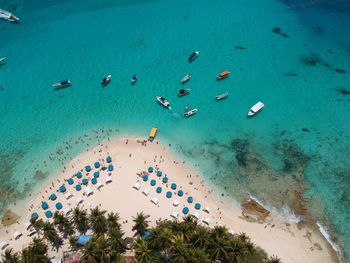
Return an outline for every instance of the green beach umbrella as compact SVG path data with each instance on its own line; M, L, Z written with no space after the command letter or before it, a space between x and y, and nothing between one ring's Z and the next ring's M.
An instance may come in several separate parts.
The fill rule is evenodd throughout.
M177 186L174 182L173 184L172 182L171 187L172 190L176 190Z
M195 209L199 210L201 208L201 204L200 203L196 203L194 207L195 207Z
M35 219L39 218L39 216L37 212L33 212L31 216L33 218L37 218Z
M156 191L157 193L161 193L162 191L162 187L157 187Z
M97 179L96 178L92 178L91 181L92 184L96 184L97 183Z
M111 163L112 161L112 157L110 156L109 155L106 159L107 163Z
M166 196L167 198L171 198L172 196L172 192L168 191L166 194Z
M79 171L80 172L76 173L76 177L79 179L83 177L81 176L83 176L81 172Z
M148 175L144 175L143 177L143 181L146 181L144 182L148 181Z
M42 202L41 204L41 208L45 210L49 208L48 204L46 203L48 202Z
M74 182L73 178L69 178L67 181L69 185L72 185Z
M57 199L57 197L54 193L50 195L49 199L53 201Z
M61 210L63 206L61 202L57 202L55 206L57 210Z
M163 177L162 181L163 183L167 183L168 182L168 178L167 177Z
M108 171L113 171L114 168L112 164L108 165Z
M157 176L160 177L162 176L162 171L158 170L157 172Z
M153 171L153 167L149 167L148 170L149 173L152 173Z
M45 212L45 216L48 218L51 218L53 215L53 213L49 210Z
M98 161L94 163L94 167L97 168L101 167L100 166L100 161L99 163Z
M190 195L187 199L188 204L189 203L192 203L193 201L193 197L191 196Z
M79 191L81 190L81 185L79 184L78 183L75 187L76 190Z
M85 166L85 168L86 172L90 172L91 171L91 167L92 166L89 165Z
M150 182L151 186L155 186L156 184L156 180L154 179L153 178Z
M184 191L180 190L178 192L178 196L182 197L184 193L182 192Z
M93 172L95 173L93 174L94 178L98 178L100 174L99 175L99 171L95 171L97 172Z
M182 211L184 213L182 214L186 214L185 215L189 213L189 208L188 207L184 207Z

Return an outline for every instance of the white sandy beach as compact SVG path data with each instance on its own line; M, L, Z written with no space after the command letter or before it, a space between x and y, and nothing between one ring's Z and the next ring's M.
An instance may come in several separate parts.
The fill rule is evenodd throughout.
M198 171L183 161L176 158L168 145L161 144L156 141L144 143L145 138L131 137L106 141L93 149L82 153L69 163L64 171L57 175L56 179L48 183L30 200L18 223L7 227L2 227L0 231L0 241L7 241L14 250L19 251L28 244L31 239L27 234L24 224L29 221L32 212L38 212L41 218L45 218L44 211L40 206L42 201L46 201L49 205L49 209L54 213L56 202L63 202L63 211L70 205L75 207L77 198L84 199L80 207L88 208L98 206L105 210L119 213L126 236L132 236L132 217L141 211L149 215L154 224L156 220L170 218L170 214L175 211L182 217L182 209L185 205L189 207L190 213L197 211L200 217L200 221L207 217L210 219L210 226L224 225L238 233L243 232L247 233L255 244L261 247L270 255L276 255L286 263L293 263L336 262L335 254L326 241L319 233L306 228L299 229L297 225L286 221L273 215L268 218L268 223L251 223L242 219L242 212L240 208L227 204L227 199L220 198L220 193L203 182ZM73 188L79 180L74 177L74 184L70 185L65 181L87 165L91 165L92 169L88 176L84 169L82 178L92 178L95 171L94 163L99 160L103 166L107 166L106 156L111 156L114 169L111 173L112 182L102 187L98 190L96 186L91 184L90 179L88 185L94 192L89 197L83 196L85 185L80 192ZM149 174L149 180L145 183L138 174L147 170L149 166L162 171L162 176L158 177L155 172ZM62 182L73 196L67 201L64 195L56 191ZM108 170L100 172L99 182L103 184L108 176ZM14 240L13 233L18 230L24 234L19 239ZM48 200L50 193L56 193L58 198L54 201ZM186 200L188 196L192 196L195 201L189 205ZM154 196L159 200L159 204L155 205L150 201ZM194 207L194 203L200 203L203 207L196 211ZM138 180L140 184L140 191L132 187ZM177 183L176 192L170 189L171 183ZM170 190L173 194L172 198L166 198L165 193ZM181 188L185 195L180 197L175 194ZM169 180L167 184L162 183L162 178L166 175ZM161 194L156 193L157 186L161 186L163 190ZM206 206L210 207L210 213L206 213L202 209ZM150 186L151 178L156 180L156 186ZM172 204L176 198L180 204L176 207ZM141 192L146 189L149 193L148 197ZM53 256L58 252L51 251Z

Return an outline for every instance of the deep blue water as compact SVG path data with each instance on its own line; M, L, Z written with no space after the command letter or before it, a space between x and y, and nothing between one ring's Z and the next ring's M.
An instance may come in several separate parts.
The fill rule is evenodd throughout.
M349 132L350 128L349 108L350 98L350 6L349 1L262 1L224 0L219 3L207 0L197 1L140 0L12 1L0 0L0 8L12 11L23 20L17 25L0 20L0 57L6 56L8 63L0 67L0 125L1 199L1 210L11 204L13 200L25 196L27 189L37 186L38 178L51 175L82 149L110 136L130 134L147 135L151 127L158 126L160 139L172 144L183 156L199 164L206 178L217 185L231 185L225 190L240 200L249 192L279 209L288 206L297 214L307 218L311 215L329 228L346 251L350 252L349 230L350 208ZM177 90L181 88L180 80L187 73L192 73L192 79L186 84L191 90L191 95L177 99ZM266 104L265 109L251 120L246 117L248 109L260 99ZM50 84L65 78L71 79L74 85L70 88L54 91ZM184 107L187 103L200 109L196 116L186 119L182 116ZM172 104L171 111L163 109L155 102L155 95L165 96ZM111 85L101 89L100 80L110 72L114 76ZM214 77L223 70L231 70L231 77L218 83ZM186 60L193 50L200 50L199 58L191 64ZM217 103L213 97L226 91L231 92L227 99ZM130 77L136 73L140 78L135 86L130 86Z

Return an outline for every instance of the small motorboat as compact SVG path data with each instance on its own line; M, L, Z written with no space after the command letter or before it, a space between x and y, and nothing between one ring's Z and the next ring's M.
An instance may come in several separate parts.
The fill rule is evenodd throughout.
M170 104L164 97L156 96L156 99L163 107L168 108L170 107Z
M105 77L104 77L101 82L102 87L103 86L107 86L110 82L112 77L113 76L109 75Z
M134 77L131 78L131 83L132 85L136 84L136 83L138 79L136 74L132 76Z
M191 89L180 89L178 92L178 97L181 97L186 95L190 93Z
M188 61L191 62L197 58L199 54L199 51L194 51L189 57Z
M6 20L11 22L18 23L20 22L20 19L11 13L5 10L1 10L0 8L0 18L2 18Z
M63 80L59 82L52 85L54 87L59 88L63 88L71 86L72 84L70 80Z
M252 117L253 116L264 108L264 103L259 101L260 102L258 102L253 106L251 108L248 113L248 117Z
M191 116L197 113L198 111L198 109L196 108L194 109L193 109L184 113L184 116L187 117Z
M217 101L227 98L229 94L230 93L226 92L225 93L215 96L215 98Z
M217 80L221 80L227 78L230 74L230 72L228 71L224 71L217 76Z
M182 78L181 83L184 84L191 79L191 74L188 74Z
M4 58L0 58L0 65L3 64L7 63L6 62L6 57L2 57Z

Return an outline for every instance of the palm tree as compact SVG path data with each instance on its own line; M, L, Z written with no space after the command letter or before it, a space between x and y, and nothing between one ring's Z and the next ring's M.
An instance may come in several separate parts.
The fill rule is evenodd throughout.
M13 249L11 248L7 248L4 253L4 254L1 255L2 261L4 263L18 263L20 262L19 258L18 253L13 253Z
M179 241L178 241L172 246L171 253L171 262L178 263L183 263L192 262L189 260L190 256L190 252L189 252L187 244L183 243L185 242ZM181 238L179 239L181 240Z
M159 223L156 227L150 230L151 234L147 239L148 242L150 247L155 250L160 251L162 251L171 246L171 237L173 236L169 229L164 226L163 226L160 224Z
M120 217L118 213L114 213L112 212L107 215L107 225L108 229L116 228L121 229L121 224L119 223Z
M217 260L224 261L224 262L228 259L228 255L227 250L228 244L227 240L222 237L213 237L215 238L210 238L208 246L208 251L210 254L212 262L213 261Z
M242 241L238 240L234 241L235 240L231 240L230 244L226 250L227 252L231 262L234 263L240 263L242 260L243 259L251 255L251 254L248 249Z
M48 249L46 244L44 243L42 239L34 238L33 237L32 243L26 248L22 251L22 263L33 263L31 262L40 263L45 263L49 262L49 257L48 259L47 253Z
M40 234L42 231L43 225L44 223L42 219L38 220L34 220L32 224L33 228Z
M153 262L154 258L154 256L152 251L153 250L149 248L148 244L144 239L138 238L135 243L135 255L138 262Z
M210 257L203 248L193 247L192 246L189 250L190 258L189 258L190 260L189 261L193 263L211 263Z
M77 242L76 238L74 236L70 236L69 239L70 248L74 251L77 251L79 248L79 244Z
M107 240L109 244L110 248L110 257L113 258L117 258L118 256L119 255L125 252L125 242L123 236L123 232L117 228L112 228L108 230L107 236Z
M194 247L201 247L201 248L205 247L209 240L209 232L207 228L200 226L198 226L194 232L192 232L189 243L190 242Z
M72 214L72 221L79 232L84 233L85 233L88 227L88 218L86 210L81 210L79 207L75 207Z
M98 263L100 262L98 253L97 252L97 248L95 242L96 237L94 237L88 241L84 246L82 249L83 257L82 255L81 262L88 263Z
M62 213L61 213L57 211L54 213L53 220L54 218L53 224L57 227L60 232L64 232L63 233L66 237L68 234L72 234L73 230L71 226L70 220Z
M96 207L90 210L90 214L89 221L92 228L95 234L99 234L104 233L107 231L107 221L104 215L107 212L104 210L100 210L98 206L96 206Z
M144 234L144 232L148 229L149 223L149 222L147 219L151 216L147 215L145 215L142 211L141 213L137 213L136 217L133 217L133 222L135 223L133 227L132 226L132 231L136 231L135 234L135 236L138 235L140 236Z
M282 262L281 259L280 259L276 256L274 255L270 257L266 262L267 263L281 263Z
M44 222L43 225L43 234L44 238L48 240L54 248L55 247L58 251L58 249L62 244L63 243L52 223L46 222Z

